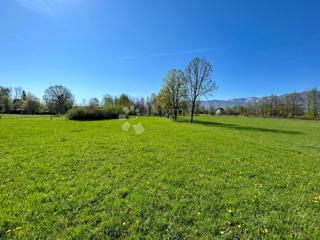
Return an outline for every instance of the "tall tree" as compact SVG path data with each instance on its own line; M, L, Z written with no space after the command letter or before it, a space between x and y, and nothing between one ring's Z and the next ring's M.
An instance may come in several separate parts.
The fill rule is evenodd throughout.
M99 107L100 105L99 99L94 97L95 98L91 98L89 101L89 106L95 108Z
M312 88L308 93L308 100L307 98L308 104L308 114L313 118L317 118L319 114L320 104L320 92L316 89L318 88Z
M30 93L26 94L25 104L24 108L24 112L28 113L29 114L36 114L41 112L41 108L42 106L39 99L35 96Z
M24 91L23 89L21 99L24 100L26 100L27 96L26 91L25 93L25 89Z
M196 57L189 63L186 70L187 86L188 88L191 107L191 121L192 123L195 111L196 103L199 98L204 97L208 95L213 92L216 88L216 84L212 79L212 66L206 58L202 58Z
M130 106L132 103L128 95L123 93L124 94L121 94L118 100L118 104L122 106L130 107Z
M159 116L165 115L169 116L171 109L169 98L169 93L168 88L163 87L160 91L156 98L156 105L157 111L156 111Z
M54 112L59 114L59 115L64 113L72 107L74 103L74 98L70 90L65 87L61 85L54 85L45 90L45 94L43 97L48 107L52 109Z
M285 95L285 105L287 113L287 117L291 117L289 118L303 114L303 101L302 97L300 93L294 92L295 93L290 93Z
M23 89L20 87L15 87L14 90L14 95L13 99L15 100L18 99L22 99L22 97Z
M169 72L164 81L164 87L167 88L168 94L169 99L168 99L170 104L172 117L175 120L177 120L177 115L181 106L182 102L186 99L187 95L187 91L186 78L184 72L180 70L174 69Z
M11 110L11 104L12 106L11 99L10 95L11 93L11 89L9 88L4 87L0 86L0 112L3 113L9 113Z
M114 99L111 95L107 94L103 97L103 103L105 106L109 106L114 104Z
M278 114L278 109L280 102L280 101L279 97L275 96L276 95L271 95L270 98L270 105L271 109L270 109L271 111L270 112L271 116L277 116Z
M148 115L154 115L152 114L158 115L157 106L157 95L154 93L153 92L150 96L150 97L147 98L146 103L147 107L147 111Z

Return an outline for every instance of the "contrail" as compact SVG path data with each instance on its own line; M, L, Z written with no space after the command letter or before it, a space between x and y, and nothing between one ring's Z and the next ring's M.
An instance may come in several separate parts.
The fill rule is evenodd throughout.
M55 11L57 3L59 3L58 1L54 0L17 0L21 7L46 16L55 17Z
M202 48L200 49L192 49L180 51L175 52L157 53L150 54L144 55L126 56L118 57L118 59L123 60L129 60L142 58L159 57L175 55L179 55L183 54L199 52L204 52L217 50L217 48Z
M24 42L28 42L26 39L21 36L17 34L14 36L19 40Z

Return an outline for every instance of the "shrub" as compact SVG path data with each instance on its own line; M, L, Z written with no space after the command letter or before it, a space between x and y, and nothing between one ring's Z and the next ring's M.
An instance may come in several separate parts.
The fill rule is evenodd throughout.
M98 107L75 107L70 110L67 115L68 119L73 120L87 121L94 120L116 119L117 119L119 114L110 110L106 110Z
M110 105L108 105L103 108L105 110L103 111L111 112L115 114L122 114L126 113L124 111L124 107L120 105L114 104Z

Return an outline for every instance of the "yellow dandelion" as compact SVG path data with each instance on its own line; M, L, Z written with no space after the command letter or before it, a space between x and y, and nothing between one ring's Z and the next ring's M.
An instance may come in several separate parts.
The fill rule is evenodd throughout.
M313 202L316 203L320 203L320 196L317 196L313 198Z

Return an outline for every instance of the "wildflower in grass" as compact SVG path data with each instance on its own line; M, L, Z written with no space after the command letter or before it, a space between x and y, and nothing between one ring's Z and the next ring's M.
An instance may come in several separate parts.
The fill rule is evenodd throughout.
M239 224L238 223L237 228L241 228L241 225Z
M268 229L266 228L265 227L262 231L262 233L266 234L267 232L268 234Z
M201 213L199 212L196 214L201 215Z
M123 222L123 226L127 225L126 224L126 222Z
M316 203L320 203L320 196L317 196L313 198L313 202Z
M220 231L220 234L223 235L224 233L224 231Z
M229 212L227 213L232 213L234 211L231 209L226 210Z

